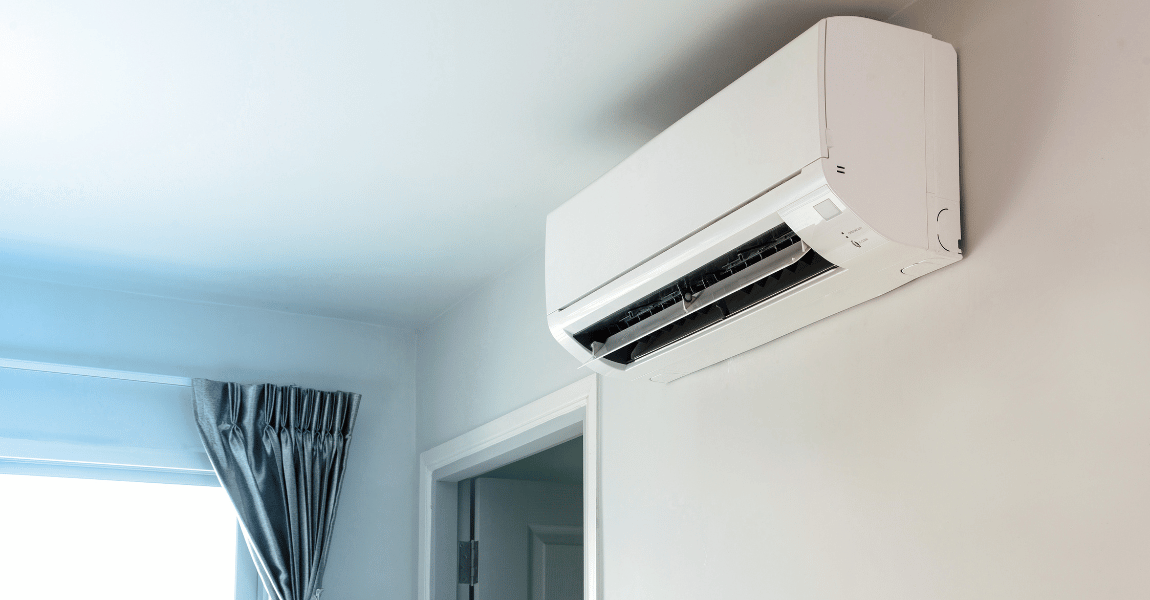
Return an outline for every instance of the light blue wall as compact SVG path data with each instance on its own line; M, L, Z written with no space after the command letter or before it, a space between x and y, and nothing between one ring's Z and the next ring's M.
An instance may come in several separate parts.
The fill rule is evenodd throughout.
M358 392L363 394L325 581L325 600L355 600L381 597L410 598L414 596L415 499L416 495L414 336L409 332L354 322L222 305L196 303L0 277L0 357L243 382L261 381Z
M1147 273L1150 171L1150 5L1143 0L1059 1L922 0L895 19L956 45L959 58L966 259L895 291L669 385L605 380L600 388L605 591L607 600L730 598L1026 598L1145 597L1149 595L1150 481L1146 371L1150 361L1150 277ZM584 375L546 332L542 256L538 252L420 332L418 449L425 450L534 400Z

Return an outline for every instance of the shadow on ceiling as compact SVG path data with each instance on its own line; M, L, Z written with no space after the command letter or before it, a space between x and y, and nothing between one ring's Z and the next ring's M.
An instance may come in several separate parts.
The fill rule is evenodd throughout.
M647 140L662 131L761 62L823 18L839 15L862 16L881 20L892 16L889 9L868 9L856 2L799 2L780 4L764 4L746 11L732 19L715 34L670 61L671 66L645 80L632 82L632 91L613 105L599 117L593 130L605 136Z

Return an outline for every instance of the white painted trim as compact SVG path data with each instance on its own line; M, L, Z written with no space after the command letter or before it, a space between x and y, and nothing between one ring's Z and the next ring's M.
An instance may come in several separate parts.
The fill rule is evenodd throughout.
M419 510L418 600L432 600L435 523L435 482L456 482L505 465L578 436L583 435L584 545L584 594L586 600L601 599L601 532L599 474L599 440L598 381L596 375L591 375L421 454L419 472Z
M584 501L584 600L601 600L603 596L602 563L602 526L600 476L601 459L600 450L600 417L598 399L598 375L593 375L582 381L587 382L589 390L586 406L583 435Z
M104 378L149 383L187 387L191 387L191 378L152 374L88 367L0 358L0 368L4 368L62 374Z

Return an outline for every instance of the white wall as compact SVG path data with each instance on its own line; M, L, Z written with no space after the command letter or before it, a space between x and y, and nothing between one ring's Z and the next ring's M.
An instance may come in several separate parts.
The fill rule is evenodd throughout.
M414 597L415 487L414 335L407 332L360 323L230 306L194 303L0 277L0 353L1 357L242 382L267 382L360 392L363 397L355 431L325 581L325 600L357 600L369 597Z
M489 285L464 300L418 336L418 447L421 452L586 376L587 372L577 371L578 362L558 346L546 327L542 281L544 256L538 251Z
M922 0L893 19L955 44L960 60L962 158L967 259L887 295L670 385L605 381L601 398L606 596L612 600L727 598L1023 598L1146 597L1150 587L1150 395L1145 377L1149 363L1150 237L1142 231L1150 217L1150 4L1142 0L1056 1ZM543 316L542 255L535 254L433 324L418 337L418 450L426 449L580 378L575 362L549 337Z

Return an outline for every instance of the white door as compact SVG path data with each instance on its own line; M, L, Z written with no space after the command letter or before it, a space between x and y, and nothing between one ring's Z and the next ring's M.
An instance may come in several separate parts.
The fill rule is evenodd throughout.
M480 478L475 480L475 538L478 542L478 579L474 587L474 600L583 600L582 485L573 484Z
M532 525L531 532L532 561L531 566L531 600L583 600L583 536L582 527L568 526L538 526Z

